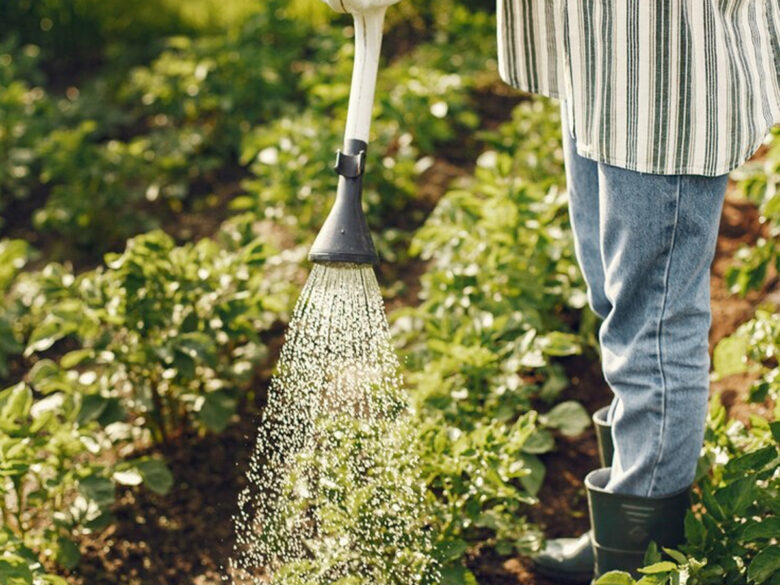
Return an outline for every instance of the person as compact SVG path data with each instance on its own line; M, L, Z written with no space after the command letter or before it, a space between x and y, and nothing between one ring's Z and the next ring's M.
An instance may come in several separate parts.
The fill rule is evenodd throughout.
M592 530L577 539L551 540L535 560L538 570L562 582L587 583L613 569L637 573L649 543L673 547L683 539L683 520L703 438L709 387L708 334L711 320L709 279L728 174L754 153L771 127L780 121L780 3L762 0L497 0L499 74L512 87L561 100L566 176L576 255L587 285L589 305L602 320L599 330L603 372L615 398L597 423L608 431L603 435L604 466L585 477ZM352 13L389 6L399 0L324 0L336 10Z

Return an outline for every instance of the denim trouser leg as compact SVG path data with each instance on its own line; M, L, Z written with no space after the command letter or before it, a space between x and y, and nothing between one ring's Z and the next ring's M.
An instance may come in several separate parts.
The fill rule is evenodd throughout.
M613 435L616 449L608 491L645 496L667 495L691 484L702 443L709 388L708 334L710 325L709 271L714 252L727 177L671 176L644 174L599 163L577 156L573 138L567 137L565 150L571 214L577 255L588 285L591 307L604 318L599 333L604 375L615 395L612 411Z

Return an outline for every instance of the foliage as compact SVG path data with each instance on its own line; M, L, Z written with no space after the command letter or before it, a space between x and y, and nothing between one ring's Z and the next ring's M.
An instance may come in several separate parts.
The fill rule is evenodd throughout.
M210 239L177 247L163 232L152 232L129 240L124 253L107 255L105 268L58 279L61 289L37 289L28 304L37 304L44 314L27 338L26 357L45 352L66 338L77 344L46 371L47 379L77 380L101 408L116 402L137 421L143 421L156 441L162 443L192 425L220 432L227 424L238 403L251 388L254 368L266 357L266 348L259 335L273 326L288 309L290 284L274 282L269 272L261 270L273 251L256 237L246 243L229 241L242 235L225 228L226 247Z
M769 277L773 269L775 274L780 273L780 254L778 253L777 242L780 235L780 129L774 127L768 138L769 149L764 160L748 163L733 173L733 178L738 181L738 186L743 195L759 207L760 222L767 226L768 237L760 237L755 246L743 246L735 255L737 262L726 272L726 281L731 291L744 296L748 291L761 289Z
M422 305L415 309L400 309L391 316L410 371L408 378L421 420L419 444L444 557L441 561L464 583L473 578L461 564L468 548L480 544L493 547L501 554L528 553L539 549L542 534L523 517L528 505L534 505L546 469L537 455L555 448L550 428L575 436L591 423L581 404L564 402L542 417L531 411L531 398L540 396L551 402L568 383L560 367L551 359L580 352L583 342L579 336L568 331L562 318L565 311L579 311L584 303L581 283L571 255L562 183L562 159L554 128L546 141L551 151L539 150L536 158L522 147L512 153L489 150L481 156L474 177L446 195L414 238L411 251L430 262L422 281ZM523 133L535 124L533 120L557 115L553 107L521 105L515 111L513 121L502 126L492 137L497 143L511 136L515 144L523 145ZM535 173L538 165L557 165L558 173L540 184L526 183L525 177ZM516 122L530 118L523 126Z
M411 334L408 363L415 373L411 381L447 415L505 420L530 407L530 398L540 392L548 401L567 384L559 367L550 362L550 357L570 355L581 351L581 339L567 331L561 316L568 310L580 310L585 304L581 281L571 252L565 198L556 184L548 186L525 182L524 176L536 165L521 147L513 156L489 151L482 155L473 180L446 195L413 241L413 252L432 262L422 279L421 308L397 313L401 336ZM517 111L540 117L555 115L547 108L537 111L522 104ZM556 157L561 171L560 152L538 153L538 161ZM547 380L541 389L536 382Z
M133 439L131 426L120 423L122 412L118 407L97 409L93 396L82 394L60 381L46 380L42 373L50 365L42 360L32 371L33 388L21 382L0 392L0 479L4 494L0 501L4 528L0 536L0 550L4 551L0 572L5 584L15 575L30 582L38 560L32 550L44 551L45 558L67 568L75 567L80 556L78 548L71 539L74 532L98 530L112 521L110 508L114 500L115 484L136 485L144 483L155 492L164 493L171 487L172 479L166 466L159 460L146 458L108 466L97 462L101 453L118 447ZM28 559L33 568L19 562L19 558Z
M749 399L753 402L763 402L769 397L775 404L775 419L780 413L780 403L778 399L780 392L780 367L778 367L778 347L780 347L780 315L770 306L758 310L753 318L739 327L733 334L721 340L715 348L713 356L713 365L715 376L724 377L731 375L748 372L756 376L749 389Z
M0 174L0 233L18 238L0 240L0 377L12 385L0 393L0 502L4 516L0 539L0 582L62 584L48 569L78 562L73 538L107 524L117 484L166 492L174 480L160 459L139 457L153 440L162 449L186 431L221 432L259 389L257 373L268 357L267 343L286 322L303 252L325 216L337 178L328 168L341 142L353 51L348 17L331 15L318 0L149 2L27 0L0 4ZM578 435L590 422L578 403L558 401L568 382L558 359L595 346L595 320L587 308L567 225L558 109L545 100L526 101L513 110L510 122L477 133L485 108L480 95L496 81L494 4L465 0L400 4L389 13L388 60L380 75L366 182L365 207L383 259L402 262L411 254L427 264L420 307L394 312L395 333L406 356L416 413L408 454L421 460L428 516L438 536L436 551L446 585L477 583L463 562L469 553L488 546L500 554L527 553L539 548L542 534L526 517L545 478L541 455L555 449L555 434ZM696 505L687 520L688 544L662 558L651 551L644 583L768 583L776 577L777 544L766 536L777 529L777 424L754 419L747 430L715 407L711 416ZM740 252L726 279L735 293L762 287L777 268L779 145L776 128L765 160L734 174L744 195L759 206L767 237ZM755 373L751 399L777 403L778 317L767 307L715 349L715 374ZM181 245L156 228L176 226L185 210L201 216L218 214L236 192L230 208L237 214L211 238ZM464 166L469 176L452 186L426 221L432 201L420 201L419 181L441 156ZM362 514L371 507L371 490L340 495ZM289 583L303 583L306 566L290 567ZM277 255L271 243L294 247ZM629 576L612 576L615 583L633 583Z

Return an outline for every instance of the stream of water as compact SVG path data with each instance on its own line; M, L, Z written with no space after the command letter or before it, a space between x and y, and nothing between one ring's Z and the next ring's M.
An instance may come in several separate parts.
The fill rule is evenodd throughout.
M425 521L422 481L414 443L415 435L380 292L372 266L361 265L315 265L296 305L273 381L247 477L248 485L239 498L239 511L235 518L237 546L229 568L234 585L269 583L276 585L425 585L438 583L436 563L432 559L432 543Z

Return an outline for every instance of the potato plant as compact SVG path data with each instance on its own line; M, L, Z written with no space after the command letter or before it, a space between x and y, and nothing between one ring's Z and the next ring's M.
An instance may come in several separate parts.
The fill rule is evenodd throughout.
M170 437L192 427L221 431L252 387L254 370L266 358L266 348L260 336L288 312L290 283L275 282L270 272L262 270L272 251L257 237L243 245L232 240L243 236L226 228L223 237L228 246L207 239L177 247L171 238L158 230L129 240L124 253L107 255L105 267L69 278L65 295L44 291L45 315L28 337L25 356L36 356L68 338L78 346L62 355L56 368L51 368L51 377L77 374L86 387L83 391L102 401L117 401L134 420L149 430L156 444L168 444Z
M79 393L77 382L69 385L64 380L56 385L47 380L40 384L29 385L21 382L0 392L0 480L3 495L0 499L3 525L0 535L0 549L3 553L0 563L0 579L4 583L33 583L43 561L71 569L78 563L80 552L72 538L75 533L102 529L112 521L111 506L114 501L116 485L138 485L142 483L155 492L166 493L171 487L173 478L164 463L157 459L146 458L110 464L99 463L100 456L132 440L128 425L120 423L120 409L99 409L89 395ZM59 583L54 577L41 576L42 582ZM41 368L30 376L37 379Z
M780 255L777 244L780 233L780 129L774 127L768 139L768 150L764 160L748 163L734 172L732 176L744 196L759 207L760 223L767 225L768 237L760 237L755 246L743 246L736 254L736 263L726 272L726 279L731 291L744 296L748 291L761 289L772 273L776 274L780 273Z
M568 383L555 357L578 353L587 342L563 323L563 312L580 312L585 300L570 250L565 201L559 187L562 175L540 188L523 180L539 164L556 164L561 172L561 157L549 138L550 152L541 151L537 159L521 148L512 154L490 150L482 155L474 177L459 185L445 196L412 242L412 251L430 263L422 281L422 304L417 309L401 309L390 315L409 370L407 378L420 420L420 448L445 567L451 583L474 583L474 578L462 564L467 550L488 545L502 554L528 554L540 548L543 536L523 515L534 504L546 470L538 455L554 449L553 428L567 435L579 435L591 422L580 404L565 401L541 416L530 410L533 396L552 401ZM501 126L492 140L523 130L515 122L525 116L555 116L555 109L534 110L523 104L515 113L515 121Z

